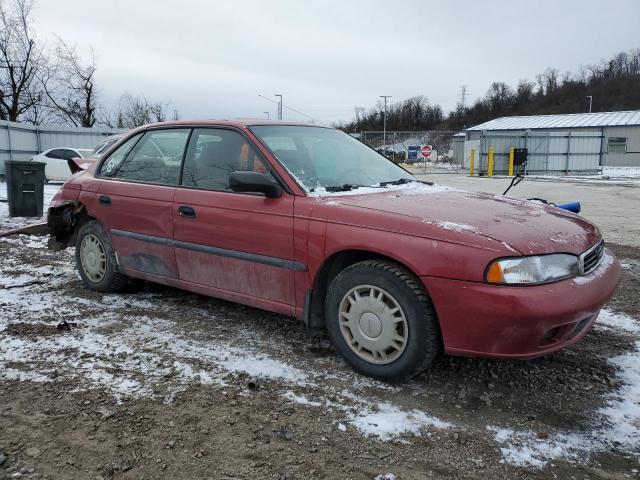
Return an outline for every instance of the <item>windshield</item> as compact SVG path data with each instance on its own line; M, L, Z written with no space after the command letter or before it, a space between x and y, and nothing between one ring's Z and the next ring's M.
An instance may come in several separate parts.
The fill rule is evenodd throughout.
M267 145L279 160L308 192L335 191L353 190L362 187L378 187L393 183L404 183L417 180L409 173L349 135L341 131L322 127L269 125L251 127L252 131Z

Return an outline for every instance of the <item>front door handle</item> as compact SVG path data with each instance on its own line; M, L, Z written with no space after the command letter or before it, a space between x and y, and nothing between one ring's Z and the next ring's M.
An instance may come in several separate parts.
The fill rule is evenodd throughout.
M99 203L103 205L111 205L111 200L109 196L108 196L103 195L99 197Z
M192 207L183 205L178 208L179 214L181 216L187 218L194 218L196 217L196 213L194 209Z

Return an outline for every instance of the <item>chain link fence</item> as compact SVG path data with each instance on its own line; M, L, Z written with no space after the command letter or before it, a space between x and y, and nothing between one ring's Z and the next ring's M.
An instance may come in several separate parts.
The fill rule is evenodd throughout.
M456 173L463 168L464 160L464 136L455 131L387 131L385 135L384 131L362 131L354 136L377 151L396 163L408 164L421 167L425 170L429 168L441 170L441 173ZM414 147L430 146L432 150L431 155L425 159L420 155L416 159L408 158L409 146Z

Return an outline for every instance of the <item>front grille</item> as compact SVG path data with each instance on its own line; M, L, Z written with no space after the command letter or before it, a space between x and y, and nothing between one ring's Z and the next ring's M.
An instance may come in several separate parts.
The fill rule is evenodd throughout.
M581 255L580 256L580 273L585 275L591 272L597 268L601 261L604 253L604 242L602 239L599 243L592 247Z

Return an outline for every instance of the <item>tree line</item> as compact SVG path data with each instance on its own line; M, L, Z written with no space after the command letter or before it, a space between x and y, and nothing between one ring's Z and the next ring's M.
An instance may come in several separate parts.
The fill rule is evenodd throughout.
M592 112L640 109L640 49L633 49L627 52L620 52L612 58L593 65L581 66L576 73L568 72L561 74L557 69L549 68L535 77L535 81L521 80L515 88L503 82L494 82L483 97L477 99L469 106L459 105L445 116L440 106L430 104L425 96L417 96L393 104L387 108L387 130L459 130L503 116L575 113L589 112L589 96L592 96ZM338 126L346 131L383 130L383 104L379 102L369 111L357 106L355 120L345 125Z
M143 95L122 94L116 105L109 108L102 103L96 83L96 62L92 52L90 59L82 59L74 46L68 45L62 38L57 38L54 45L48 46L35 36L31 25L34 0L0 0L0 120L5 120L35 124L56 124L83 127L103 126L113 128L133 128L148 123L178 118L177 110L169 113L170 104L149 100Z

